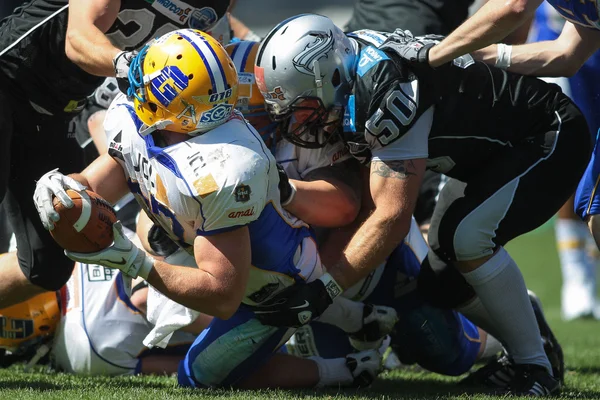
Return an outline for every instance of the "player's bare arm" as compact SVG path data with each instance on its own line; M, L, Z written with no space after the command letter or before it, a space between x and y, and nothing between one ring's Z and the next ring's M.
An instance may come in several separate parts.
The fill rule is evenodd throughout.
M400 243L407 234L410 228L411 219L418 195L418 191L425 171L425 159L415 159L413 160L381 161L377 160L372 161L370 169L370 189L375 208L353 237L343 253L341 260L330 268L329 272L342 288L347 289L363 278L385 260L396 246Z
M439 44L431 48L429 52L429 64L435 68L458 57L497 42L504 38L532 16L543 0L490 0L470 18L449 35Z
M347 161L331 166L320 168L310 172L303 180L290 180L296 188L296 193L292 201L285 208L309 224L322 227L337 227L346 225L355 220L360 208L360 180L358 163L354 160Z
M513 46L509 71L526 75L551 77L572 76L577 72L589 57L600 48L600 31L580 26L571 22L567 21L559 37L552 41L545 41ZM476 58L492 65L496 63L498 51L498 46L494 44L471 54Z
M121 4L121 0L69 0L69 13L65 47L66 54L69 59L90 74L101 76L115 76L113 59L121 50L113 45L104 34L116 20Z
M162 261L154 261L154 267L148 276L147 281L159 291L178 303L190 308L221 319L227 319L233 315L238 308L243 298L250 268L250 238L247 226L227 232L209 236L198 236L194 243L194 251L198 269L175 266Z
M74 174L68 175L78 181L99 195L112 204L114 204L130 191L127 182L123 168L114 158L107 154L100 156L89 165L85 170L78 174Z

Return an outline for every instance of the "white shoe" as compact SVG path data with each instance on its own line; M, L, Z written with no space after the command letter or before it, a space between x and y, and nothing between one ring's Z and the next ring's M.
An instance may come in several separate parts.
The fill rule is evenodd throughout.
M382 358L380 353L376 350L369 350L346 355L346 365L354 378L353 386L358 387L365 387L370 386L381 370Z
M562 318L567 321L579 318L594 318L596 310L598 307L595 292L594 284L591 282L587 283L573 282L568 282L563 284L561 294L561 310Z
M398 319L396 310L390 307L365 304L363 312L363 325L362 329L349 335L350 344L357 350L361 351L380 348L386 336L391 333Z

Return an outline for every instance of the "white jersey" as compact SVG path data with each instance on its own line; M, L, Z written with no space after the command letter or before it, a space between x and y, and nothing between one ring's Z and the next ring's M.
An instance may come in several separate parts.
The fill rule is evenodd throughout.
M67 284L67 299L62 318L53 341L51 357L55 365L66 372L89 375L124 375L139 373L140 360L147 348L141 342L153 327L131 302L124 289L121 272L101 266L77 263L72 276ZM187 348L195 339L194 335L177 331L171 338L168 346L180 346Z
M120 95L110 106L105 121L105 129L110 136L109 154L122 163L129 185L136 198L155 223L160 224L179 245L191 252L195 237L216 234L244 226L248 227L250 234L253 266L244 302L251 305L262 302L283 288L294 283L296 278L310 278L320 265L318 254L303 254L302 242L311 236L307 225L283 209L280 204L278 187L279 177L274 159L257 132L235 111L229 121L210 131L177 144L162 148L155 145L152 135L143 136L138 133L143 124L135 114L132 103Z
M325 147L316 149L308 149L297 146L286 140L281 140L277 143L275 157L277 162L283 166L289 178L299 180L305 179L308 174L314 170L336 164L352 158L352 157L342 142L338 142L333 144L327 144Z

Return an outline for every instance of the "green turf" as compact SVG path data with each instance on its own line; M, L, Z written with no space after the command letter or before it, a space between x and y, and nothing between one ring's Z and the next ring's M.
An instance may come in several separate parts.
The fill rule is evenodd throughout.
M34 373L24 373L21 367L13 367L6 370L0 370L0 399L58 399L62 400L81 399L152 399L225 398L233 400L268 399L373 399L495 399L499 397L470 394L454 384L457 380L419 371L415 369L383 374L371 388L362 390L290 391L265 391L255 392L210 390L210 391L179 389L173 377L132 377L124 378L82 377L51 373L39 369ZM561 397L566 399L577 398L600 399L600 323L591 321L561 322L559 312L560 274L551 226L548 224L537 231L523 237L508 246L509 250L523 269L528 286L538 294L543 302L548 319L563 346L567 365L566 386Z

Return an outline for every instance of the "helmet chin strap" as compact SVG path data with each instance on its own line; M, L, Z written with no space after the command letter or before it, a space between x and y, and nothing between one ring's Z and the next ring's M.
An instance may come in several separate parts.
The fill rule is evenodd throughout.
M323 83L320 69L320 65L318 60L313 61L313 68L315 79L315 84L317 93L317 97L319 97L322 101L323 99Z

